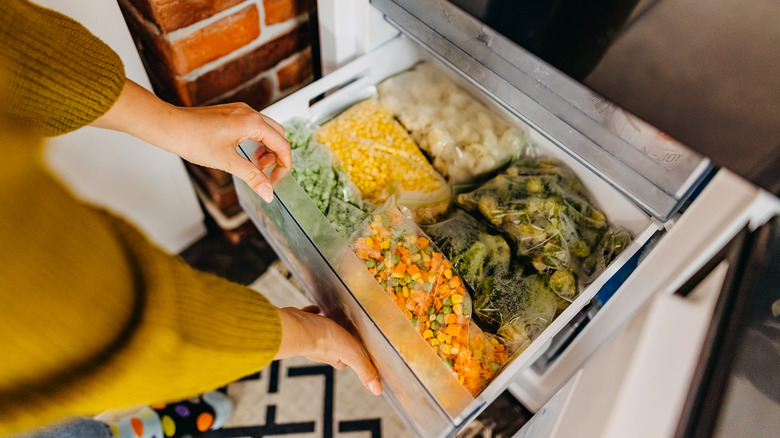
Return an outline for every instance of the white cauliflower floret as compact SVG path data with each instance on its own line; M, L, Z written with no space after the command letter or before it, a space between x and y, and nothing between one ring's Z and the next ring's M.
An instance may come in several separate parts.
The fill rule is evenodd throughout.
M457 182L467 182L482 174L498 167L519 154L523 141L523 132L509 126L494 115L482 104L464 91L429 64L423 63L412 70L399 74L379 84L378 89L380 102L397 117L419 145L433 160L433 165L439 172Z

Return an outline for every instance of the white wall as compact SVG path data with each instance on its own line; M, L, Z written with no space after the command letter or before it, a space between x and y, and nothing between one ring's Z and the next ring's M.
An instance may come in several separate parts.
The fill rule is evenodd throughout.
M121 215L141 229L150 239L169 252L177 253L205 234L203 216L190 180L180 159L123 133L86 127L77 131L48 140L46 159L53 171L79 196ZM54 9L77 20L116 51L124 62L127 77L147 88L151 87L116 0L32 0L40 5Z

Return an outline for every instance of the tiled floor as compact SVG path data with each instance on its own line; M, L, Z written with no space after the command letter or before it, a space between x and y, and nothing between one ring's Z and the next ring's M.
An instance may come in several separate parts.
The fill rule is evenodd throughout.
M381 437L400 438L411 437L410 433L383 397L375 397L365 390L351 370L336 371L330 367L300 358L293 358L274 363L259 373L227 386L226 391L236 404L233 415L224 428L207 434L211 438L280 436L301 438L358 437ZM218 230L211 227L206 237L181 254L187 262L198 268L250 286L266 295L275 305L304 307L308 301L266 242L258 235L234 245L223 238ZM489 438L511 437L532 415L508 393L504 393L458 436L466 438L479 437Z

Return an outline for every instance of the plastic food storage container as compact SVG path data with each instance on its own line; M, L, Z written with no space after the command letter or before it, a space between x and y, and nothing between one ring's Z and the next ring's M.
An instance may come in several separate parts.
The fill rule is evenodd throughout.
M636 201L581 159L574 158L567 146L536 123L530 124L514 109L509 108L449 65L442 62L405 36L400 36L264 110L264 114L282 123L295 118L322 121L366 97L372 87L386 78L411 67L423 59L437 64L441 71L496 113L526 131L530 141L538 145L540 152L567 164L581 180L613 224L627 231L633 239L631 245L592 283L518 356L476 397L471 396L401 313L322 213L293 178L289 175L275 186L275 200L268 205L240 180L235 179L240 203L261 232L313 299L326 313L359 336L378 369L384 382L385 395L412 432L421 437L452 436L506 389L515 377L542 355L555 337L607 284L647 242L663 228L663 223L640 208ZM250 157L257 145L249 141L242 144L242 148ZM609 283L610 293L617 287Z

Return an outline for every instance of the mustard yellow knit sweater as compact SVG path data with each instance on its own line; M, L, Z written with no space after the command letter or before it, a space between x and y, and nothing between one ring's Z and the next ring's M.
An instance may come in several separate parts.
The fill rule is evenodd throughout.
M117 55L80 25L62 15L21 0L1 0L0 5L0 233L0 436L79 414L96 414L106 409L179 400L222 385L256 371L271 361L282 340L278 312L263 296L240 285L191 269L180 258L163 253L131 226L107 212L79 203L45 170L41 159L42 135L57 135L85 126L107 111L118 97L124 83L123 65Z

